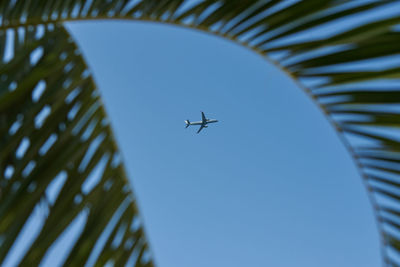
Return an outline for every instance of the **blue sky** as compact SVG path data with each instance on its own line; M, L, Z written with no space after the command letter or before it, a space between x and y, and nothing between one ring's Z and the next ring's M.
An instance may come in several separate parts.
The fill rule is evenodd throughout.
M156 263L159 267L276 266L333 267L380 266L379 242L371 207L354 164L330 125L316 106L285 74L254 53L228 41L206 34L176 27L134 22L80 22L67 25L80 46L97 82L112 123L135 192ZM200 120L200 111L221 121L197 134L193 126L185 130L184 119Z

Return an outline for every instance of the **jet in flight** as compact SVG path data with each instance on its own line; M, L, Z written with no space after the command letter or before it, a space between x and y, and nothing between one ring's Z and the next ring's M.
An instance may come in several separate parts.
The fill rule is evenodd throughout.
M200 125L200 127L198 131L196 132L199 133L203 128L207 128L208 126L206 125L210 123L214 123L218 122L218 120L212 119L207 119L204 114L205 113L201 112L202 116L202 121L192 122L188 121L190 120L185 120L186 126L186 128L190 126L191 125Z

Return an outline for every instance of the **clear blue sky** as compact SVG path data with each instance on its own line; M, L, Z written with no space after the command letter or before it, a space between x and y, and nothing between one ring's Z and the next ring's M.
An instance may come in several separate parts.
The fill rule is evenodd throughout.
M82 49L102 94L135 191L156 262L159 267L241 267L246 266L303 267L374 267L380 265L379 242L371 207L359 176L349 155L320 111L304 93L283 73L254 53L225 40L202 33L169 26L134 22L81 22L67 25ZM200 120L200 111L221 121L198 134L194 128L184 129L184 119Z

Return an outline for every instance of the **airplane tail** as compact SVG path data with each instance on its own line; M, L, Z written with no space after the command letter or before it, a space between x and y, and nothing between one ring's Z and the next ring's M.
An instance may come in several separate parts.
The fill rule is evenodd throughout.
M190 123L190 121L189 120L185 120L186 126L185 128L189 127Z

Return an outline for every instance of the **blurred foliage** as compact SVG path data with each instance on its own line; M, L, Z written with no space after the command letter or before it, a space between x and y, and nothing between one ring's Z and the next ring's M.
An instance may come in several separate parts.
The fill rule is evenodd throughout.
M400 69L400 13L391 11L400 10L399 0L356 1L336 0L309 0L305 1L279 0L27 0L0 1L0 149L1 186L0 205L0 263L15 248L22 230L36 214L38 209L45 211L42 225L28 249L21 254L20 266L37 266L79 218L84 220L82 229L76 236L72 249L66 252L64 266L102 266L108 262L118 266L153 266L135 204L119 154L95 85L76 45L62 25L65 21L104 19L117 19L153 21L196 29L229 39L261 55L291 76L322 110L335 129L357 165L371 201L382 241L382 258L386 266L399 266L400 240L400 89L399 85Z

